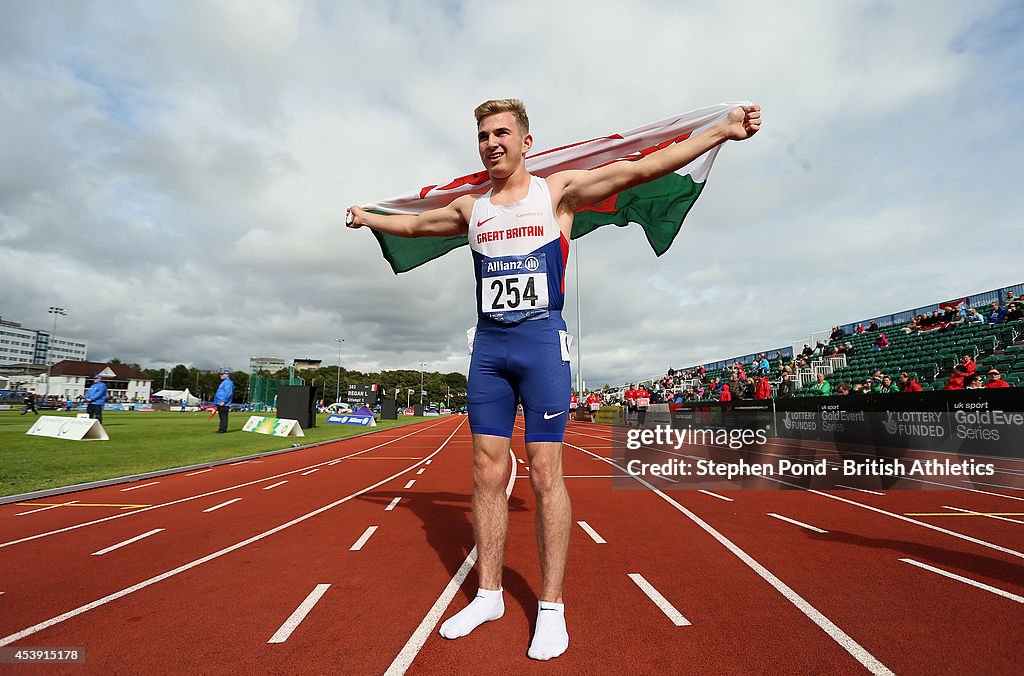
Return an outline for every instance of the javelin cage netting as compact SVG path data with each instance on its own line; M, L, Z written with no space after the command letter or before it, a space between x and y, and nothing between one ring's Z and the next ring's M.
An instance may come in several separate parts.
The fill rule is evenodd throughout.
M290 371L288 379L276 379L258 375L254 372L250 376L249 402L254 410L269 410L275 408L279 387L286 385L304 385L303 379L295 376L294 371Z

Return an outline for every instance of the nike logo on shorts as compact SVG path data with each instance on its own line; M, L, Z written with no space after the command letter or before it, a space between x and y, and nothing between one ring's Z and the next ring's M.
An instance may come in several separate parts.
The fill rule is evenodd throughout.
M480 221L478 221L477 226L478 228L482 226L489 221L496 217L497 216L492 216L488 218Z
M563 411L559 412L555 414L550 414L546 412L545 412L543 416L545 420L547 420L555 418L565 413L564 409Z

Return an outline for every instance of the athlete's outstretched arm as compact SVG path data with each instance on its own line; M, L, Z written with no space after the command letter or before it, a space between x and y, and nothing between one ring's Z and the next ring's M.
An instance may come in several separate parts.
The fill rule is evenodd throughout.
M723 121L699 135L667 147L637 161L622 161L591 170L579 170L560 172L548 178L549 186L556 191L561 191L560 208L572 210L597 203L621 191L664 176L685 166L712 148L728 140L742 140L748 138L759 130L761 114L759 104L734 108Z
M347 210L346 225L350 228L359 228L365 226L377 231L402 237L451 236L468 233L468 221L473 205L473 197L463 196L458 198L446 207L425 211L417 215L383 215L369 212L358 206L352 206Z

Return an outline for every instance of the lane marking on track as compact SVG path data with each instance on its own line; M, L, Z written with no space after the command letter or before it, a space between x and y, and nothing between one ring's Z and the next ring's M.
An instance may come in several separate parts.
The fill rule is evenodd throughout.
M368 457L352 458L355 460L395 460L422 459L421 456L392 456L390 457Z
M689 519L721 544L774 588L867 669L877 675L894 676L888 668L863 647L765 567L702 519L656 487L640 477L632 475L633 479L643 485ZM563 444L597 458L601 457L583 448L567 443ZM601 458L605 462L622 471L626 471L611 459Z
M433 460L426 460L424 464L426 465L430 465L432 461Z
M627 475L565 475L561 478L566 479L589 478L621 478ZM531 477L525 476L518 476L517 479L528 479Z
M45 509L50 509L58 507L99 507L128 509L149 507L152 505L144 504L101 503L81 503L78 501L70 501L72 502L54 504L52 503L17 503L18 505L29 506L34 506L49 505ZM33 510L25 513L30 513L38 511L46 511L43 509L38 510Z
M1024 558L1024 553L928 523L890 512L874 506L852 500L830 493L808 488L789 482L769 477L763 477L771 481L796 488L810 493L865 509L932 530L985 547L1006 553L1019 558ZM927 483L965 491L975 492L1017 500L1024 500L1020 498L973 489L969 489L918 479L913 479L920 483ZM660 451L668 454L691 458L696 457L683 454ZM656 490L657 489L634 475L634 479ZM615 465L612 461L606 458L602 458L605 462ZM568 444L564 444L574 448L579 448ZM596 458L602 457L591 453ZM591 437L606 440L601 437ZM655 448L649 450L661 450Z
M804 523L775 513L768 513L768 516L796 525L821 534L827 534L828 531Z
M136 490L161 483L158 481L154 481L156 482L151 482L122 489L120 489L120 492L126 492Z
M882 496L886 495L885 493L864 489L849 486L838 484L836 484L837 488L845 489L850 490Z
M418 475L420 475L424 473L426 468L422 468L415 473Z
M365 488L262 533L153 577L47 620L43 621L0 639L0 648L94 609L170 578L245 547L307 520L378 488L387 483L414 469L418 465L414 464L409 467ZM466 421L461 421L459 425L432 455L439 453Z
M410 666L443 615L477 560L477 548L474 546L460 567L455 573L387 670L384 676L399 676L404 674ZM512 468L506 490L506 500L510 497L516 475L515 463L511 463ZM510 448L509 455L515 457Z
M134 512L127 512L61 528L6 542L0 543L0 549L22 543L66 532L120 518L207 497L218 494L239 489L302 472L314 466L322 466L324 462L301 468L211 491L147 507ZM448 422L443 421L429 426L416 429L411 432L360 451L344 456L341 460L355 457L394 443L423 432L431 430ZM339 439L338 442L344 442L346 439ZM391 430L381 430L386 433Z
M417 481L414 479L412 480L411 480L406 484L404 488L407 489L411 488L415 483Z
M606 544L606 542L587 522L583 521L577 521L577 524L598 544Z
M627 575L669 619L676 626L691 626L691 622L684 617L672 604L639 573L631 573Z
M388 504L390 505L386 506L384 511L392 511L397 504L398 504L401 499L401 497L396 497Z
M242 498L235 498L212 507L202 510L204 513L208 513L229 505L242 500Z
M49 510L64 506L72 505L78 503L78 500L63 503L53 504L48 504L38 509L31 510L15 514L15 516L22 516ZM19 506L33 506L41 503L18 503Z
M521 464L525 464L523 459L519 458L517 458L517 461Z
M236 466L240 465L245 464L250 461L246 460L245 460L243 461L232 463L230 463L230 466Z
M1004 489L1020 491L1024 491L1024 488L1020 487L1007 486L987 483L969 480L960 480L965 483L980 485L999 488Z
M364 532L350 548L350 551L360 551L367 541L379 527L374 525L367 528Z
M157 528L137 536L116 544L92 553L92 556L97 556L102 555L151 536L163 531L163 528Z
M213 470L213 468L209 468L205 469L189 473L184 476L188 477L204 473L209 472Z
M1024 524L1024 521L1004 517L1017 516L1024 517L1024 513L989 513L973 511L965 509L949 506L943 506L944 509L948 509L972 515L983 516L985 517L1008 522L1020 524Z
M338 459L325 463L329 466L332 466L337 464L342 461L340 460L342 459Z
M1016 602L1024 604L1024 597L1003 590L935 567L907 558L903 558L899 561L910 564L943 576L984 590Z
M697 491L703 494L717 498L721 500L728 501L733 502L731 501L735 501L731 498L717 494L706 490L700 489Z
M329 584L318 584L314 589L287 619L268 641L268 644L276 644L286 642L292 633L305 618L331 585Z
M288 483L288 480L282 480L282 481L272 484L262 488L262 490L269 490L282 485Z
M301 476L306 476L316 472L320 471L320 468L315 468L302 473L301 472Z

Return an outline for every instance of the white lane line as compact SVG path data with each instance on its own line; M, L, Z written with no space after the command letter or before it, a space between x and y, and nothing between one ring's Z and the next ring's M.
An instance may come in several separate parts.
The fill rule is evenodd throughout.
M706 490L701 489L697 491L699 492L725 501L734 501L733 499L728 497L717 494Z
M163 531L163 528L157 528L127 540L111 546L92 553L93 556L99 556L133 543Z
M690 626L691 622L686 619L670 602L641 575L637 573L627 574L630 578L670 620L676 626Z
M943 506L943 508L959 512L1008 522L1019 524L1024 524L1024 521L1010 518L998 515L985 513L949 506Z
M338 459L325 463L329 466L332 466L337 464L342 461L340 460L342 459Z
M269 644L284 643L322 597L331 585L329 584L318 584L314 589L289 617L268 641Z
M370 526L364 532L350 548L350 551L360 551L365 544L378 528L378 526Z
M119 490L122 492L127 492L154 485L161 483L158 481L148 483L134 486L122 489Z
M524 464L524 460L520 458L517 458L517 460L520 464Z
M288 483L287 479L279 482L267 486L262 489L263 490L269 490L281 485Z
M821 534L827 534L828 531L798 521L775 513L768 513L768 516L790 523Z
M426 469L425 467L420 469L415 473L418 475L420 475L424 473Z
M1016 602L1024 604L1024 597L1003 590L935 567L907 558L902 558L901 561L935 573L984 590Z
M894 676L890 670L869 652L819 611L761 564L699 517L652 484L637 476L633 475L634 480L643 485L693 522L721 544L774 588L867 669L877 676ZM613 461L595 454L586 449L567 443L562 444L604 461L621 471L626 471Z
M416 480L414 479L412 480L411 480L406 484L404 488L407 489L411 488L415 483Z
M306 476L319 471L321 469L319 468L315 468L308 471L301 473L301 476Z
M246 487L298 473L314 466L325 464L320 462L319 465L312 465L227 487L143 508L90 521L5 542L0 543L0 549L30 541L62 533L132 515L179 504ZM354 452L340 459L353 458L399 441L442 425L447 424L447 420L426 427L418 428L411 432L360 451ZM388 433L387 429L381 433Z
M201 470L197 471L186 474L185 476L192 476L212 471L213 468L208 468Z
M385 672L385 676L399 676L404 674L408 669L425 643L429 635L434 629L476 562L478 549L474 546L460 567L451 579L389 667ZM516 474L515 465L513 462L509 480L506 489L506 500L511 494ZM511 449L509 454L514 458Z
M205 513L211 512L234 503L242 500L242 498L235 498L212 507L202 510Z
M1005 489L1020 491L1024 491L1024 488L986 483L970 480L960 480L964 483L974 484Z
M401 497L395 497L389 504L385 509L384 511L392 511L401 499Z
M850 490L882 496L886 495L885 493L864 489L848 486L840 484L836 484L836 487L839 488Z
M38 632L78 616L191 569L252 544L323 513L362 495L368 493L414 469L417 463L374 484L262 533L153 577L47 620L43 621L0 639L1 648ZM464 419L432 455L439 453L464 424Z
M583 521L578 521L577 524L598 544L606 544L606 542L587 522Z
M80 502L77 500L51 505L15 514L15 516L21 516L49 510L68 505L74 504Z
M230 463L230 466L236 466L250 462L247 460L243 460L245 461L234 462L236 463Z
M432 461L433 460L427 460L424 464L426 465L430 465Z

